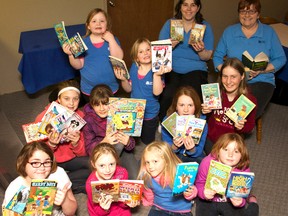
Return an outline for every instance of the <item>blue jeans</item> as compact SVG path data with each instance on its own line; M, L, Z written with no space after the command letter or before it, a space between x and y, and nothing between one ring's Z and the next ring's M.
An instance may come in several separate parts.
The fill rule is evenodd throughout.
M166 211L159 208L155 206L152 206L149 212L148 216L192 216L194 215L190 212L186 213L181 213Z

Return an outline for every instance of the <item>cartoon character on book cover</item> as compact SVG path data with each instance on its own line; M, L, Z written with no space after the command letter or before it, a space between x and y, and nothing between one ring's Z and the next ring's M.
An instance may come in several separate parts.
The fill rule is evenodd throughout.
M234 197L238 197L247 198L251 191L254 180L254 173L250 172L232 172L230 178L227 188L227 190L226 197L230 197L228 198Z
M137 205L140 205L142 195L144 187L144 183L143 180L120 180L120 194L119 201L121 201L127 203L133 203L137 202Z
M25 212L27 201L28 203L29 189L30 188L23 186L22 185L13 197L5 207L7 209L17 213L22 214Z
M119 191L120 185L119 187L120 181L118 180L105 180L103 181L95 181L91 182L92 192L92 198L93 202L98 203L99 203L99 199L103 196L112 196L114 202L118 201L119 197Z

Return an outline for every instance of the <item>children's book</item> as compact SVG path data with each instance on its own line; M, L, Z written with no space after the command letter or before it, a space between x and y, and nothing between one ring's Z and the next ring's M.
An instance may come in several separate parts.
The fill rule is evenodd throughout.
M246 118L249 114L255 107L256 105L244 95L242 94L235 102L225 113L225 115L229 117L232 121L237 122Z
M269 62L269 59L267 55L263 52L261 52L254 57L256 58L253 58L247 50L243 52L242 57L242 63L251 70L256 71L261 70L265 70Z
M191 44L191 45L195 43L197 43L203 40L204 34L205 34L206 26L207 25L198 24L196 24L192 27L189 39L189 44Z
M31 183L31 186L27 204L25 216L39 215L43 215L48 216L52 215L53 204L57 190L57 182L52 180L42 179L33 179Z
M30 123L22 125L22 127L26 141L27 143L31 143L35 141L39 141L46 140L48 138L47 135L43 134L39 132L39 127L41 123L42 122L38 122L36 123Z
M114 70L116 68L122 69L125 73L124 72L124 77L128 80L130 77L129 73L124 60L117 58L113 56L109 56L110 61Z
M211 160L207 176L205 185L205 189L210 189L216 191L216 193L220 194L221 195L225 195L226 190L228 182L230 177L230 173L232 169L233 168L229 166L217 161L213 160Z
M222 107L221 95L218 83L212 83L208 84L202 84L201 87L203 102L206 105L211 109L221 109Z
M185 127L184 132L182 136L186 137L187 136L191 136L193 138L194 142L196 145L199 144L200 138L201 140L202 133L204 129L206 122L206 120L198 118L192 117L190 116L187 121Z
M254 180L254 173L252 172L236 172L232 171L230 177L229 182L227 188L226 197L230 198L233 197L239 197L246 198L249 196Z
M152 41L151 43L152 61L152 71L155 72L159 71L162 65L172 68L172 43L170 39L167 39L165 40Z
M118 179L114 179L112 180L94 181L91 182L92 192L92 199L94 203L99 203L99 199L101 198L101 194L105 195L103 196L111 195L113 198L113 202L119 201L118 200L120 195L120 189L119 191L120 185L120 180Z
M170 23L170 36L171 40L175 40L179 41L179 42L184 40L184 31L183 20L181 19L172 19Z
M117 131L121 131L130 136L140 137L141 135L143 121L146 104L146 99L123 98L111 97L109 99L109 109L107 119L106 135Z
M186 124L189 118L190 117L194 117L194 115L183 115L181 116L177 115L176 118L176 136L183 136L183 132L184 134Z
M23 216L23 214L20 214L11 210L7 209L3 206L2 207L2 216Z
M71 48L72 49L70 49L72 53L75 58L79 56L84 53L88 49L82 38L78 32L70 38L69 41Z
M144 181L142 180L120 180L120 196L118 200L119 201L127 203L133 203L137 202L137 205L140 205L142 195L144 187Z
M181 163L177 164L173 187L172 192L173 195L177 195L181 194L190 186L194 184L198 170L199 164L196 162L184 162L186 163Z
M54 27L55 31L61 46L62 47L65 42L66 44L69 40L68 36L66 32L64 21L61 22L54 25Z
M176 119L178 115L175 111L174 113L173 113L164 120L161 124L171 135L173 137L177 136L176 135Z
M3 212L3 215L10 215L11 214L6 214L12 211L12 215L14 215L14 213L16 213L20 215L24 214L24 213L26 209L26 205L28 201L29 192L29 188L22 185L17 191L13 197L5 207L6 210L5 214ZM3 211L5 211L4 208Z

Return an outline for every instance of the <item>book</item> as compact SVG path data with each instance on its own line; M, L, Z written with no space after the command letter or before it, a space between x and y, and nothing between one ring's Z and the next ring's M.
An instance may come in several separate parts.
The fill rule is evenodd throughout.
M195 43L197 43L203 40L204 34L205 34L206 26L206 25L201 24L197 24L197 23L192 27L189 39L189 44L191 44L191 45Z
M178 195L183 193L188 187L194 184L198 170L199 164L196 162L184 162L186 163L181 163L177 164L175 177L174 178L174 182L172 190L172 194L174 195Z
M176 135L176 119L178 115L175 111L174 113L173 113L164 120L161 124L171 135L173 137L177 136Z
M212 83L208 84L203 84L201 85L201 89L203 101L203 103L209 107L211 109L221 109L222 107L221 95L218 83Z
M176 136L183 136L183 134L185 130L186 124L190 116L193 117L195 116L193 115L183 115L181 116L177 115L176 118Z
M187 137L187 136L191 136L194 141L195 145L199 144L202 134L203 131L206 123L206 120L198 118L196 118L192 116L190 116L187 121L185 126L184 133L182 136Z
M159 71L159 70L162 65L172 68L172 43L170 39L168 39L164 40L152 41L151 44L152 64L152 71L155 72Z
M209 189L213 190L217 193L221 195L225 195L226 190L232 168L232 167L229 166L217 161L211 159L209 169L207 175L205 186L204 185L205 189Z
M66 32L64 21L61 21L61 22L54 25L54 27L56 34L61 46L62 47L65 42L66 44L69 40L68 36Z
M171 40L175 40L179 41L179 42L184 40L184 31L183 20L181 19L172 19L170 23L170 36Z
M253 58L247 50L243 52L242 57L242 63L251 70L256 71L261 70L265 70L269 62L269 59L267 55L263 52L261 52L258 54Z
M20 214L11 210L7 209L3 206L2 207L2 216L23 216L23 214Z
M240 120L245 119L249 114L255 107L256 105L244 95L242 94L235 102L225 113L225 115L231 119L232 121L237 122Z
M112 180L107 180L93 181L91 182L92 192L92 199L94 203L99 203L99 198L101 198L101 194L107 195L111 195L113 198L113 202L114 202L118 201L120 194L120 189L119 191L120 185L120 180L118 179L114 179Z
M72 36L69 40L70 47L71 47L70 49L72 53L75 58L81 55L87 50L88 50L88 49L82 38L78 32L76 34Z
M143 121L146 104L146 99L125 98L109 97L109 109L107 119L106 135L117 131L121 131L130 136L140 137L141 135Z
M43 134L39 132L39 127L41 123L42 122L35 122L37 123L32 122L34 123L30 123L24 124L22 125L22 129L24 133L25 139L28 144L33 142L35 141L39 141L46 140L48 138L47 135Z
M124 60L117 58L113 56L109 56L110 61L114 70L114 68L119 68L123 70L124 70L125 74L124 72L124 76L127 80L130 79L130 76Z
M50 216L52 213L53 205L57 190L57 182L53 180L43 179L32 179L28 200L26 208L25 216L40 215Z
M249 195L254 181L254 177L255 177L253 172L236 172L232 171L230 177L227 188L226 197L230 198L233 197L238 197L247 198Z
M13 212L12 215L15 213L20 215L24 214L24 213L26 209L26 205L28 201L29 192L29 188L25 186L20 186L20 187L12 198L5 207L6 211L7 210L5 214L3 212L3 215L8 214L6 215L11 215L6 213Z
M120 193L118 201L124 202L128 204L129 203L133 203L137 202L137 205L140 205L141 201L141 199L144 187L144 181L142 180L120 180L120 184L119 193Z

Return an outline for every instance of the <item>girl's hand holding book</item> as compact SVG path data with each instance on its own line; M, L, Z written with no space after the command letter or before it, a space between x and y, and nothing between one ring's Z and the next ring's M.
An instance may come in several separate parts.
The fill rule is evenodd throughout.
M101 197L99 199L99 205L100 205L102 209L106 210L106 211L110 209L111 204L113 201L112 196L110 195L106 195L103 193L100 194Z
M201 104L202 108L202 113L205 114L211 113L212 109L210 108L208 108L208 106L204 104Z

